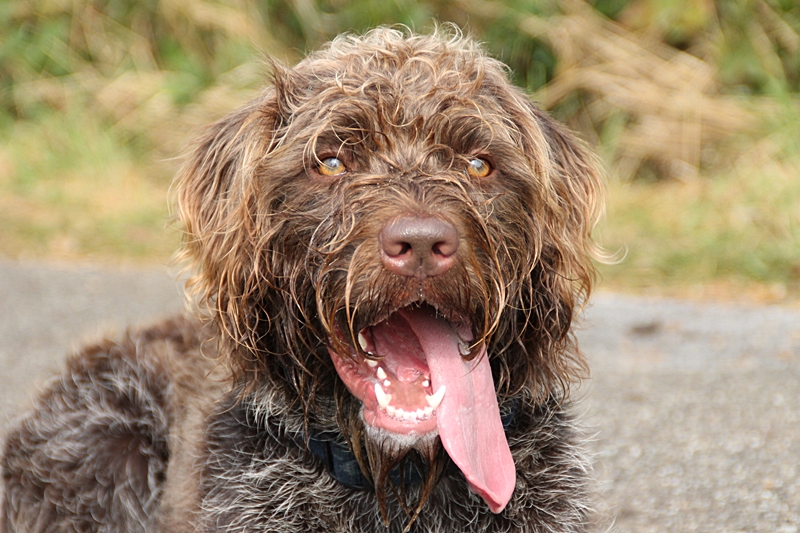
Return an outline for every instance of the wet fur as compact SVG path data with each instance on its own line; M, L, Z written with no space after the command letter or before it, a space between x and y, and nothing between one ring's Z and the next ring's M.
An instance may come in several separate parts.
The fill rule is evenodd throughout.
M7 435L3 465L2 527L7 531L383 531L487 531L585 532L593 523L590 470L568 402L569 386L587 371L570 330L574 315L591 292L593 245L589 235L600 210L601 187L593 161L581 144L510 84L503 66L458 32L419 36L382 28L361 36L344 35L291 69L273 64L274 82L256 98L206 131L176 181L178 215L185 233L182 255L192 272L187 288L196 306L194 318L178 318L88 347L69 358L66 372L39 398L36 409ZM501 407L517 412L506 431L517 469L517 486L506 510L494 516L452 468L438 441L404 443L377 437L360 421L359 402L349 394L333 368L326 345L348 354L356 332L399 308L423 301L453 319L469 317L478 344L487 343ZM405 214L442 217L457 228L461 243L457 265L442 276L420 280L395 275L381 267L376 236L386 221ZM325 432L352 449L376 490L355 490L335 481L306 445L313 432ZM426 474L421 484L393 483L388 473L396 463L415 461ZM487 157L497 171L485 179L469 178L464 170L467 156ZM320 158L334 155L350 169L341 177L319 176L314 170Z

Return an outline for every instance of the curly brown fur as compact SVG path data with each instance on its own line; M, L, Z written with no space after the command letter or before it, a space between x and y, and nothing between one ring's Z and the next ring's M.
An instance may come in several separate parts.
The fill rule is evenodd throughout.
M591 292L593 246L590 235L600 209L602 188L593 162L579 143L509 83L505 67L468 38L441 30L427 37L381 28L363 36L343 35L290 70L275 63L273 84L245 106L211 127L201 138L176 182L178 215L185 232L183 255L192 272L188 285L204 320L166 323L118 344L105 344L77 355L63 378L42 397L37 410L9 435L3 467L6 497L3 509L6 530L53 530L294 531L586 531L592 520L588 467L568 406L569 385L587 372L570 329L575 313ZM468 324L472 339L465 360L489 357L517 482L506 509L496 515L472 492L435 435L397 434L365 421L365 408L340 377L329 352L354 365L379 357L363 349L360 334L407 310L431 313L454 329ZM398 219L427 222L435 218L457 235L457 251L444 270L405 274L386 261L385 228ZM325 445L349 449L371 487L355 488L336 480L315 451L320 435L327 435ZM200 353L203 336L214 339L202 351L227 363L229 386L207 376L213 368ZM493 170L485 177L471 177L465 169L475 157L489 162ZM347 171L330 177L319 166L333 156ZM93 362L99 352L105 364L125 362L110 369ZM130 392L116 384L130 373ZM93 471L113 477L91 481ZM108 431L91 430L105 420Z
M193 321L175 317L149 329L132 331L117 340L104 340L69 356L64 374L53 380L37 400L35 410L27 415L6 437L2 467L5 496L1 514L0 531L148 531L162 498L167 471L179 431L174 427L186 421L187 413L201 407L190 405L220 385L210 378L213 365L199 355L200 346L210 333Z

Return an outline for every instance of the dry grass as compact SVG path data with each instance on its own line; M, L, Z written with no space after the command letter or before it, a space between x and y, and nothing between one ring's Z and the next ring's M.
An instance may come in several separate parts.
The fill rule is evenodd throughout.
M8 106L23 117L35 117L43 109L69 112L82 108L100 119L118 135L144 138L157 155L172 157L184 147L187 133L241 104L262 81L267 71L258 60L266 55L285 56L285 48L274 41L261 25L255 3L244 0L174 0L159 3L154 7L139 7L135 1L121 2L124 13L114 18L109 7L103 12L96 3L80 1L52 3L46 0L14 1L10 25L31 24L32 30L43 33L38 41L20 47L20 54L41 54L36 59L5 61L6 74L14 79L5 98ZM40 70L36 71L30 63L36 63Z
M715 79L715 66L691 54L677 50L639 33L635 33L601 16L582 1L570 0L565 2L565 14L554 18L527 17L520 24L521 30L551 43L560 60L555 78L536 95L546 108L554 108L571 99L581 99L580 112L570 117L574 125L607 151L606 158L613 166L614 175L624 181L631 181L644 163L653 163L660 175L686 180L698 177L702 166L713 166L715 150L740 134L752 133L761 123L750 100L722 95Z

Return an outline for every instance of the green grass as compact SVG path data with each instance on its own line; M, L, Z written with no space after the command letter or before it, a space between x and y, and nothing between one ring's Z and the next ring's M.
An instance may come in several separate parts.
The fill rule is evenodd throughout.
M52 259L83 259L118 262L161 262L167 258L178 242L176 229L167 228L167 193L173 164L148 162L123 138L97 121L92 114L67 112L63 114L47 113L35 119L17 121L4 133L0 155L0 253L7 256Z
M624 258L617 264L600 265L604 286L610 289L703 297L756 297L769 300L797 299L800 293L800 154L778 157L765 145L735 160L730 169L687 183L675 181L655 183L610 181L607 215L596 232L609 252L618 252Z

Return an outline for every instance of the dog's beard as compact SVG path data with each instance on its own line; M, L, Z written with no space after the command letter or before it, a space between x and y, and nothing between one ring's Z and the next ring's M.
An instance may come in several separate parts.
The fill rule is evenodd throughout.
M409 520L404 530L408 531L428 499L446 467L448 459L436 432L421 436L400 435L366 424L362 419L360 402L354 399L349 405L346 435L350 441L350 445L365 476L372 482L381 514L385 524L389 526L388 499L392 494Z

